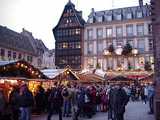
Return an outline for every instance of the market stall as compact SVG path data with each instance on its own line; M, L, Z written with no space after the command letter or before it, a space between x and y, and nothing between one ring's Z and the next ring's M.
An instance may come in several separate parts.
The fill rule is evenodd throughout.
M23 83L25 82L25 83L29 85L29 84L33 84L29 82L32 82L33 80L35 81L43 79L48 79L48 77L44 75L41 71L30 64L28 62L24 61L20 60L22 61L0 61L0 88L4 90L5 91L5 95L8 96L8 95L13 88L15 86L19 86ZM30 89L30 90L34 91L31 89ZM32 78L32 81L31 80Z
M76 73L74 73L71 69L67 68L63 69L45 69L41 71L41 72L53 81L55 82L55 81L60 84L66 85L71 82L72 83L74 83L75 81L75 83L79 81L80 79Z

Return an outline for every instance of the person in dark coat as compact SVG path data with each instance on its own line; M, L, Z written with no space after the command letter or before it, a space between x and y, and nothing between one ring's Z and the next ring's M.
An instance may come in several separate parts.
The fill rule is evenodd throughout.
M29 91L28 86L25 84L23 84L20 89L20 95L19 99L20 109L21 114L20 115L20 120L31 120L31 110L34 104L34 101L33 96L31 91Z
M113 120L113 116L114 118L113 113L113 106L114 108L113 104L114 106L113 99L114 91L114 87L112 86L110 86L110 88L108 92L109 96L108 105L108 118L109 120Z
M112 98L113 96L113 101L112 105L113 103L113 108L115 120L124 120L125 106L127 105L128 101L128 97L125 91L120 84L117 84L114 89L113 94Z
M19 118L20 113L19 106L19 97L20 99L19 92L19 88L18 87L14 87L12 92L10 94L9 99L9 103L11 107L12 115L13 120L18 120Z
M85 101L85 93L84 88L81 87L77 93L76 98L77 96L77 105L78 109L75 114L75 118L72 120L78 120L78 118L81 112L82 113L83 113Z
M44 88L42 86L38 86L38 90L35 96L36 110L37 114L42 114L40 113L44 112L45 108L45 97Z
M57 86L53 88L49 97L50 106L49 113L48 112L47 120L51 120L51 118L53 114L54 110L55 111L59 114L59 120L62 120L62 113L63 99L62 94L61 96L62 88L59 86Z

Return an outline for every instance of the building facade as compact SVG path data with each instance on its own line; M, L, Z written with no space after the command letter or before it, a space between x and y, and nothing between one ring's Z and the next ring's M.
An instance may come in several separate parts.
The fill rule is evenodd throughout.
M158 0L151 0L152 15L152 19L153 33L153 42L154 50L155 66L155 87L156 91L155 100L155 114L156 120L160 120L160 1Z
M140 69L144 69L145 63L148 62L153 66L153 47L152 32L150 14L150 6L146 4L147 5L143 5L143 2L140 0L140 4L139 6L123 8L114 9L102 11L95 11L93 8L88 18L87 24L85 25L84 36L84 68L92 69L93 68L100 67L104 70L117 70ZM125 55L123 51L124 51L126 45L129 45L131 49L130 54Z
M55 65L60 68L64 68L68 65L73 69L77 69L77 70L81 69L81 67L83 59L83 43L82 45L83 40L83 36L84 24L85 22L82 17L82 12L75 9L75 5L69 0L70 1L66 4L60 19L57 25L53 30L53 33L56 41L55 44Z
M45 46L41 40L34 39L31 33L23 29L22 33L18 33L6 27L0 26L0 61L9 61L24 60L30 63L36 67L39 67L40 69L39 59L43 59L41 58L41 54L43 55L43 53L47 48ZM38 49L34 46L39 46L38 48L44 49L43 50L43 52ZM39 53L40 53L40 54L36 54Z
M43 56L42 67L42 68L46 68L55 69L56 68L55 63L55 50L53 49L51 50L47 50L49 51L44 52Z

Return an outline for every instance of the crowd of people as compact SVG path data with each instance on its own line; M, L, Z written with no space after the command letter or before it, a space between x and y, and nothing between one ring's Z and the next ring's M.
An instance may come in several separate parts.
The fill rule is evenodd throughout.
M53 114L59 114L59 120L61 120L65 117L69 117L73 120L77 120L81 117L91 118L98 112L108 112L108 120L124 120L125 107L129 101L137 101L142 100L145 105L148 100L149 102L150 114L154 112L153 105L154 93L155 95L154 87L153 85L137 86L133 85L133 86L124 85L117 83L113 85L88 85L90 86L75 84L69 84L65 86L55 83L52 89L45 90L42 86L38 86L36 93L33 94L28 88L28 87L25 83L19 87L14 87L9 96L8 101L5 96L2 89L0 89L0 120L31 120L31 113L38 114L47 113L47 117L46 120L50 120Z

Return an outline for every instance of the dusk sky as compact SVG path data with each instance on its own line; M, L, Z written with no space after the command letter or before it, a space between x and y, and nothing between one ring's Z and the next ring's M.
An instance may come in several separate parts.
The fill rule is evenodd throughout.
M29 31L32 32L34 37L42 40L49 49L53 49L55 47L54 38L52 31L53 27L55 27L61 15L65 5L68 1L69 0L0 0L0 25L5 26L9 27L8 28L18 32L21 32L23 27L24 28ZM84 11L83 12L83 16L86 21L87 17L91 11L91 8L94 8L96 12L97 11L123 7L129 6L133 6L138 5L138 0L113 0L115 1L109 0L70 0L76 5L76 9ZM150 1L148 0L144 0L144 4Z

